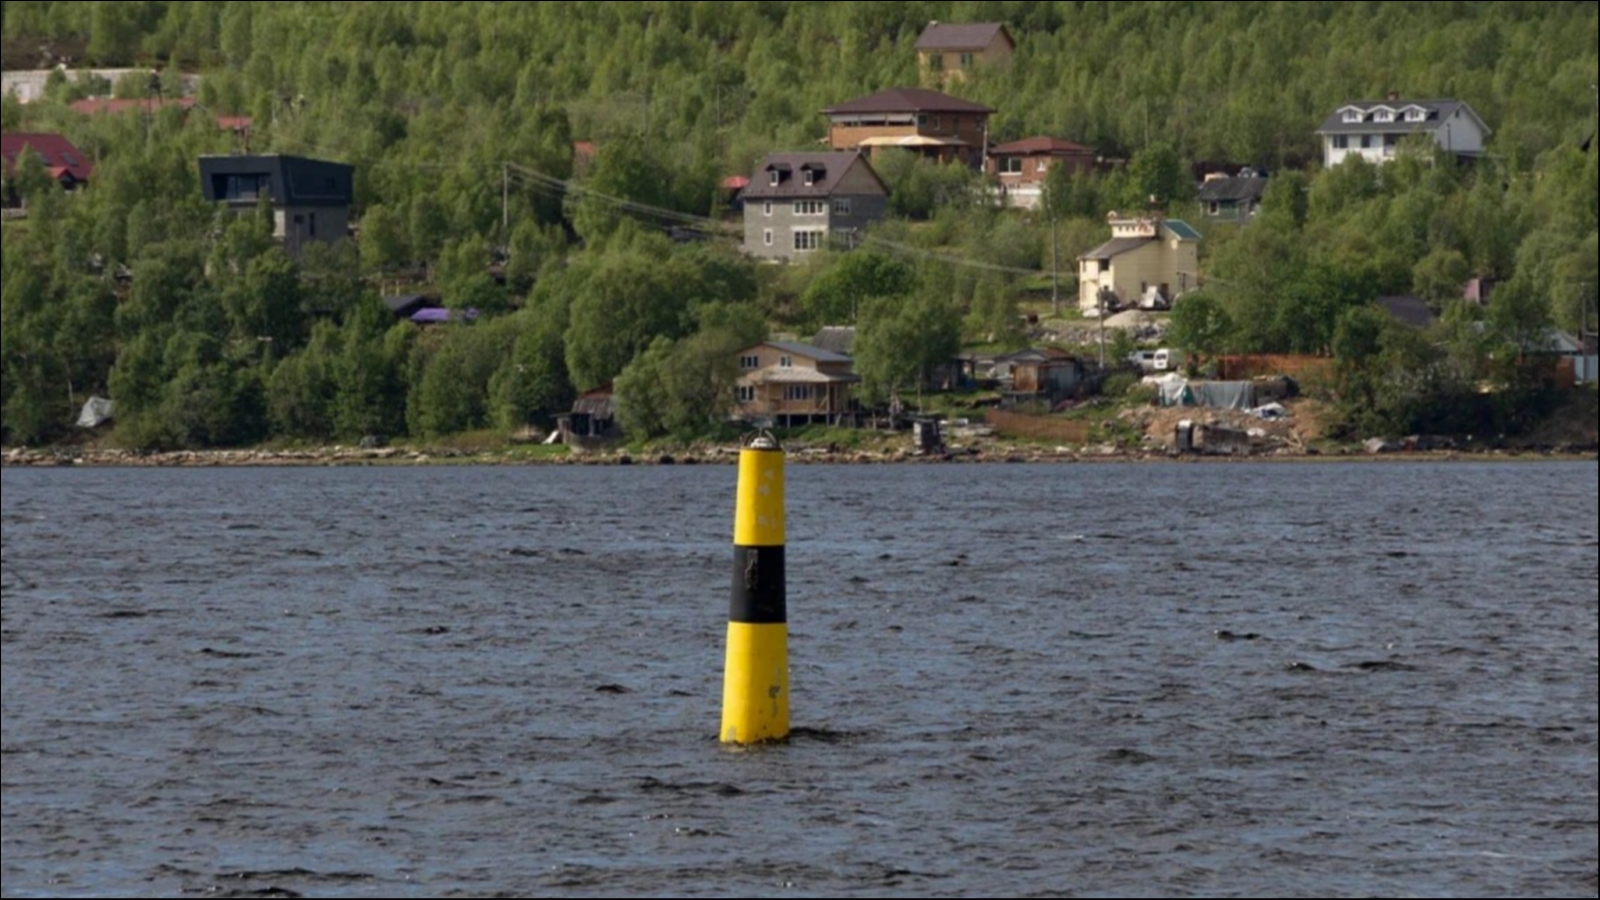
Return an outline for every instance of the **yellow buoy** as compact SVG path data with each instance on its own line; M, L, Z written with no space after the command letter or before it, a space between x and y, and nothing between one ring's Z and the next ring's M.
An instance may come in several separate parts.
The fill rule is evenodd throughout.
M735 562L727 648L721 742L744 745L785 740L790 734L787 597L785 553L785 456L774 440L761 437L741 453L735 528Z

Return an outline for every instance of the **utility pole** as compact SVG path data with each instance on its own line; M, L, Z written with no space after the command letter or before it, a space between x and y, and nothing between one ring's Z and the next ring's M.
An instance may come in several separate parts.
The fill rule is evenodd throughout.
M1062 310L1060 290L1059 249L1058 229L1059 219L1052 207L1051 215L1052 233L1052 275L1053 283L1052 287L1054 314L1055 318L1059 320L1062 316Z
M1102 373L1106 370L1107 360L1106 321L1107 315L1106 288L1102 287L1098 295L1099 329L1099 362Z

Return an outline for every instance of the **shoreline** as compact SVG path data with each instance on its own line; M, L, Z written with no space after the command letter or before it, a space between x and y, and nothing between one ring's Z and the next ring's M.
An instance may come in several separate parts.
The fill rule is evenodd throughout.
M8 449L0 453L0 468L190 469L195 468L342 468L511 467L532 468L736 466L739 449L730 447L638 453L628 450L562 455L531 455L514 450L470 451L447 448L392 448L365 450L334 447L311 450L227 450L160 453L64 448L40 450ZM799 447L788 453L790 465L882 466L1055 465L1093 464L1166 465L1277 463L1284 464L1415 462L1420 463L1600 462L1600 451L1593 447L1576 447L1397 452L1373 454L1354 449L1326 453L1279 450L1247 456L1184 455L1156 449L1129 450L1107 446L1077 449L998 446L921 457L908 451L850 450Z

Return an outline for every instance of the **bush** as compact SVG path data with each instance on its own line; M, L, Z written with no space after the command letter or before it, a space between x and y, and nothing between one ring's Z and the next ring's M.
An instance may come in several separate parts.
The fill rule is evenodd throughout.
M1134 389L1141 386L1142 378L1130 372L1119 372L1110 376L1105 382L1102 388L1103 395L1109 398L1118 399L1128 398Z
M1159 405L1161 398L1160 390L1152 385L1145 385L1141 383L1128 390L1125 396L1125 402L1131 405L1148 406L1154 406Z

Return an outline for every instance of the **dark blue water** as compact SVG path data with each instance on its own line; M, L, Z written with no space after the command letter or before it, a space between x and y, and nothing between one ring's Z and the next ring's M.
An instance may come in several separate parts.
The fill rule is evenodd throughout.
M1600 489L1595 465L1462 465L792 468L789 501L796 741L784 748L732 753L717 746L734 469L5 470L3 474L3 794L0 853L4 897L303 896L1596 896Z

